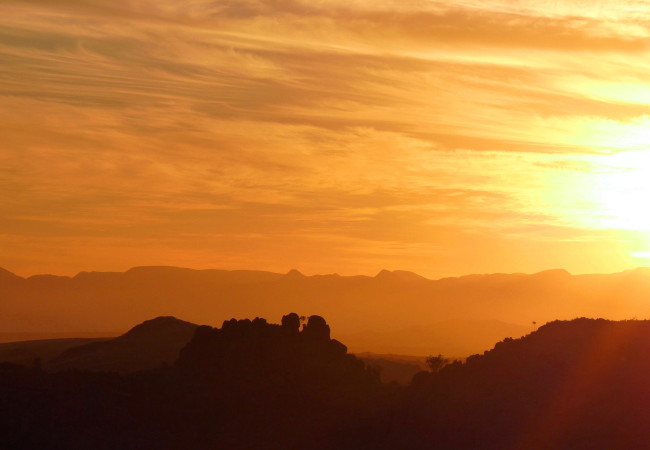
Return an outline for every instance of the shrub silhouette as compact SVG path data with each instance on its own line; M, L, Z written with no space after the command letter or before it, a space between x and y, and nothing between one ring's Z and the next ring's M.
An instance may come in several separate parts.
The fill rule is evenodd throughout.
M443 355L439 354L436 356L430 356L426 358L426 363L430 371L434 373L438 372L445 366L450 363L450 359L446 358Z

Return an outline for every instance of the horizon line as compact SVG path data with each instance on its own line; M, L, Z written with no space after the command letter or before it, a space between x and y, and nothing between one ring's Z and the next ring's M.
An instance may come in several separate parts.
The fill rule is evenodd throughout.
M73 275L60 275L52 273L35 273L28 275L20 275L0 265L0 270L3 270L22 279L28 279L39 276L52 276L73 279L84 273L126 273L138 269L155 268L164 269L162 268L196 271L196 272L207 271L234 272L260 272L286 276L292 274L307 277L327 276L352 277L359 277L378 278L384 273L391 274L398 273L411 274L428 281L436 281L474 276L507 275L517 275L530 276L553 272L563 272L570 276L595 275L610 275L619 274L641 270L650 269L650 266L638 266L624 270L612 272L595 272L573 273L563 268L556 268L546 269L534 272L477 272L451 276L447 276L436 278L429 278L413 271L401 269L395 269L391 270L383 268L379 270L373 275L362 274L344 275L335 272L331 273L320 273L306 274L296 268L292 268L285 272L278 272L270 270L258 269L235 269L213 268L196 268L180 266L166 265L137 265L121 271L107 270L81 270Z

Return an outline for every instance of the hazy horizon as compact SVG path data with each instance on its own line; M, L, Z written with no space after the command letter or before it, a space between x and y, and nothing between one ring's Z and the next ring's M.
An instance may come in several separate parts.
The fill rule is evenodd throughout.
M159 316L172 316L195 323L217 325L232 318L259 317L278 318L289 312L328 317L336 336L341 336L354 351L419 355L436 352L454 355L465 355L486 350L503 338L522 335L532 330L536 324L579 317L600 317L615 320L650 317L650 272L647 268L607 274L572 275L564 270L550 270L529 274L479 274L431 280L407 271L382 271L372 276L300 275L294 271L284 273L257 271L198 270L169 266L143 266L120 272L82 272L76 277L42 276L19 278L5 274L1 278L3 314L0 318L0 332L66 332L72 337L78 332L117 330L123 331L140 322Z
M347 277L363 276L368 277L375 277L383 271L394 272L407 272L416 274L428 280L434 281L446 278L460 278L475 275L499 275L503 274L522 275L532 275L544 272L559 271L564 271L573 276L586 275L603 275L614 274L639 270L650 269L650 266L641 266L631 267L616 271L606 272L572 272L562 267L554 267L543 269L533 272L490 272L460 273L437 277L431 277L421 273L411 270L399 268L379 268L375 272L361 273L342 273L341 271L329 272L319 272L309 273L305 272L298 267L290 267L285 270L274 270L254 267L246 268L202 267L194 267L175 265L133 265L113 270L100 270L89 268L75 270L73 269L69 272L46 272L22 273L11 270L9 267L0 265L0 269L3 269L22 278L27 278L39 275L49 275L69 277L73 277L81 273L98 272L124 273L132 269L151 267L163 267L183 269L187 269L195 271L211 271L209 270L232 272L240 271L263 272L268 272L278 274L286 274L293 271L296 271L305 276L309 277L313 276L336 275Z

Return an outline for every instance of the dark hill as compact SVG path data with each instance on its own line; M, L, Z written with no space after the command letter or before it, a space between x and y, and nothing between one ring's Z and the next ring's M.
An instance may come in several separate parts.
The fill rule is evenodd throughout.
M311 316L301 329L301 318L294 313L283 317L281 324L270 324L263 319L227 320L221 328L199 326L176 364L152 370L123 374L82 371L65 371L53 373L0 363L0 448L5 449L148 449L292 449L307 448L317 450L376 447L378 439L372 419L380 409L384 390L375 372L366 368L362 361L347 353L344 345L330 338L329 325L320 316ZM123 336L98 348L113 348L116 342L149 340L153 333L166 330L171 318L160 318L142 324ZM177 320L173 326L183 327Z
M182 371L209 378L211 382L218 380L227 385L232 383L239 384L245 379L257 384L261 383L287 387L302 384L315 388L320 385L352 385L373 381L379 381L375 374L366 370L363 362L347 352L347 347L330 336L330 327L321 316L311 316L303 325L297 314L292 313L282 317L281 324L271 324L261 318L225 321L221 328L199 327L190 342L182 349L177 365ZM236 379L231 378L236 374Z
M105 341L110 338L66 338L62 339L47 339L0 343L0 362L6 362L29 366L45 364L50 360L68 349L95 342Z
M520 339L506 339L484 354L469 357L465 363L453 362L435 373L420 372L408 387L380 384L377 375L330 336L329 325L320 316L311 316L306 324L297 314L289 314L277 325L262 319L225 321L221 328L199 326L174 365L127 374L69 371L49 373L39 369L0 364L0 448L97 449L151 448L156 449L257 449L380 450L384 449L495 450L625 450L650 447L650 382L650 321L615 321L584 319L553 322ZM152 330L166 329L167 317L143 324L119 339L139 341Z
M99 371L130 372L155 368L161 365L174 363L178 357L180 351L191 339L198 325L170 317L159 317L154 319L143 322L117 338L105 341L94 342L67 349L47 363L46 368L55 371L71 369L77 369Z
M19 282L23 280L22 278L3 268L0 268L0 283L14 283Z
M452 364L436 374L420 374L414 380L407 406L402 413L405 419L396 430L397 441L392 444L417 448L564 449L618 449L647 448L650 443L650 382L650 321L628 321L616 322L600 319L576 319L571 321L555 321L520 339L507 339L485 354L469 357L465 364ZM410 441L404 436L414 436L414 441Z

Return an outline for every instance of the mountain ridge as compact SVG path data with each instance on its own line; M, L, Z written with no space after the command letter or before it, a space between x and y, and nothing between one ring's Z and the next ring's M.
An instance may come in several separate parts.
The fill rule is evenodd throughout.
M519 336L533 327L532 322L541 324L550 320L580 317L601 317L618 320L636 317L650 317L650 269L642 268L610 274L589 274L573 275L559 268L534 274L481 274L430 280L412 272L382 270L375 276L305 275L295 270L284 273L257 271L198 270L168 266L140 266L124 272L81 272L73 277L40 275L24 278L0 270L0 299L3 313L0 317L0 330L6 333L40 332L45 333L69 332L69 338L79 332L114 330L118 335L132 325L156 316L185 317L189 322L202 323L259 315L276 319L286 311L299 310L307 314L329 317L339 334L347 336L408 329L412 327L437 327L440 322L458 320L476 323L480 328L465 327L461 334L450 329L439 342L419 342L418 353L426 346L430 351L463 356L451 340L475 343L462 351L475 352L492 346L496 339ZM359 341L349 340L349 345L357 351L388 353L396 349L384 346L381 342L359 337ZM481 321L494 320L519 327L519 332L509 325L498 328ZM417 349L406 342L402 349Z
M296 276L308 278L321 277L362 278L368 279L375 278L382 278L390 276L397 276L403 279L420 279L433 282L487 278L520 277L536 276L540 277L549 276L560 276L581 277L597 276L650 275L650 266L642 266L615 272L602 272L573 274L562 268L545 269L535 272L497 272L473 273L435 278L429 278L412 271L396 269L394 270L382 269L374 275L355 274L351 275L342 275L338 273L318 273L307 275L295 268L284 273L265 270L249 269L196 269L179 266L161 265L146 265L144 266L134 266L122 271L107 271L83 270L73 275L59 275L51 273L38 273L22 276L8 269L0 267L0 281L4 278L19 278L23 280L45 278L76 279L94 276L116 276L128 274L145 273L159 275L163 272L170 273L198 273L214 275L219 274L265 275L271 278L279 278L285 276Z

